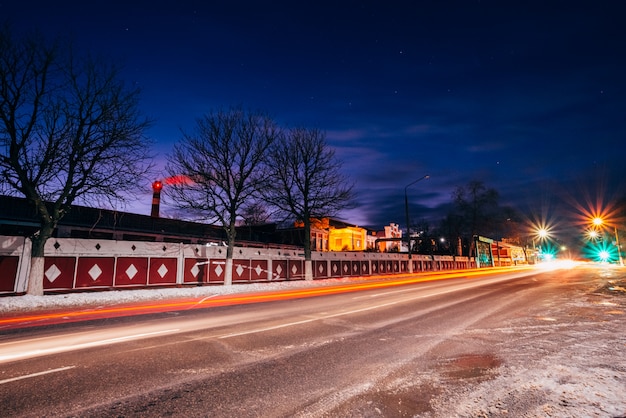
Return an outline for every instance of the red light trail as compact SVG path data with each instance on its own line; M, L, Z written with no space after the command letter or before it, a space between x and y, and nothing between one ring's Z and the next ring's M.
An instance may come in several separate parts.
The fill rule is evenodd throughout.
M528 268L528 266L515 268L510 267L502 268L493 268L477 270L463 270L440 272L421 273L402 275L391 280L388 276L374 276L376 281L366 281L344 285L335 285L253 293L245 293L209 296L204 296L200 298L172 299L160 303L152 301L147 304L138 303L112 307L98 308L76 311L58 310L0 319L0 329L13 329L110 318L160 313L180 310L217 307L314 297L319 296L398 286L421 282L459 278L470 278L476 276L484 276Z

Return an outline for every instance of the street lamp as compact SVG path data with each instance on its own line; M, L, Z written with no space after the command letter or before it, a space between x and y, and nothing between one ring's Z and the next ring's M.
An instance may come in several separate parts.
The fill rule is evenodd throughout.
M622 258L620 245L619 240L618 232L616 226L614 226L614 229L615 243L618 255L620 266L624 266L623 258ZM604 225L604 221L601 217L597 216L592 220L593 225L599 228L603 225Z
M411 273L413 272L411 247L410 226L409 214L408 203L407 189L414 184L422 180L427 179L431 176L425 174L424 176L410 183L404 188L405 206L405 213L407 228L408 257L408 272Z
M543 241L547 239L549 234L547 229L545 227L541 227L536 230L536 231L532 239L533 249L536 252L538 250L535 239L535 236L539 239L540 243Z
M550 227L544 223L534 226L534 231L532 235L532 243L533 255L536 263L543 255L544 241L548 241L550 237ZM537 245L537 239L539 242L539 248Z

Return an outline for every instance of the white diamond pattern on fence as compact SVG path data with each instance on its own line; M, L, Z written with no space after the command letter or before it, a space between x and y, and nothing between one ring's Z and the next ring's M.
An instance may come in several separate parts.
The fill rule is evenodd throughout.
M199 269L197 262L190 270L190 271L194 278L197 278L199 273L200 273L200 267Z
M166 268L165 264L161 264L161 265L157 271L161 278L164 278L168 271L167 266Z
M245 270L242 265L238 265L236 269L236 273L240 278Z
M254 271L255 271L256 275L259 276L260 276L263 271L263 270L260 265L257 265Z
M291 270L293 275L295 275L296 274L298 270L295 264L291 266L293 267L292 268Z
M138 269L133 265L135 264L131 264L126 270L125 272L129 279L131 280L135 277L138 272Z
M276 268L276 272L279 276L282 272L282 268L281 265L278 265Z
M54 264L52 264L46 271L44 274L51 284L52 283L61 275L62 271Z
M88 273L94 282L95 281L100 277L102 273L102 269L97 265L99 264L95 264L89 269Z
M215 272L218 278L219 277L222 275L222 274L224 270L222 269L221 265L217 265L217 266L214 271L215 271Z

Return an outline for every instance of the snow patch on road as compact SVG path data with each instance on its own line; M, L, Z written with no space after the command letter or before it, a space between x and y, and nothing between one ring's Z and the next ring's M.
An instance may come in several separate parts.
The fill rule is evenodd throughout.
M481 384L474 390L449 398L448 402L457 406L453 410L449 410L451 416L478 417L516 416L521 417L570 417L574 416L601 417L622 417L626 411L626 388L625 384L626 370L607 367L572 366L555 364L553 359L546 359L532 368L506 367L501 368L499 376L495 379Z
M433 401L434 416L467 417L548 417L556 418L583 417L626 417L626 411L626 340L626 326L624 315L616 313L626 308L626 299L618 294L606 300L604 295L592 294L587 297L560 301L557 308L549 312L556 321L551 326L557 328L552 332L546 332L533 325L532 319L526 324L517 324L511 330L495 329L491 333L501 333L503 337L496 340L505 341L494 348L498 357L507 361L497 369L493 379L467 386L458 393L451 392ZM533 320L544 322L543 328L550 322L536 316ZM578 315L571 316L578 309Z

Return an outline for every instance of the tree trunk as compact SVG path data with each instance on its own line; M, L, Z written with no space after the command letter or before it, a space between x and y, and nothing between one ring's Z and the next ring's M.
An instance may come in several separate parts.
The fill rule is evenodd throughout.
M48 239L40 232L39 234L31 238L31 247L32 245L30 268L28 279L27 294L35 296L41 296L44 294L43 289L44 267L44 260L45 262L44 253L45 243Z
M30 264L30 269L28 279L27 294L35 296L41 296L44 294L43 289L44 262L45 261L44 257L31 257Z
M305 262L305 280L313 280L313 275L312 260L310 259L306 259Z
M231 286L232 284L232 279L233 261L232 256L228 256L230 257L227 257L225 262L224 283L225 286Z
M224 286L231 286L232 284L233 259L235 240L236 232L234 222L231 223L227 232L227 237L228 241L227 245L225 266L224 279Z

